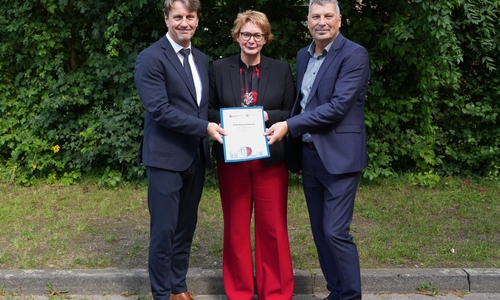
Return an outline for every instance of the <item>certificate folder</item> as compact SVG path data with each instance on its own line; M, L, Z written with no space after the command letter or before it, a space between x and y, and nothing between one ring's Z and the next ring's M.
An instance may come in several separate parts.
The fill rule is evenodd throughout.
M239 162L265 158L270 156L269 147L267 137L263 135L266 129L263 114L263 107L259 106L254 106L250 107L242 107L224 108L220 109L221 123L222 127L226 130L227 135L223 137L223 142L224 158L225 162Z

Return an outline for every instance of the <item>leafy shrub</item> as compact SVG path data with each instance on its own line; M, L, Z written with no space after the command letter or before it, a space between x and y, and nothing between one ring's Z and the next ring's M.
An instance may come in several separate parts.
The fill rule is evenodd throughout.
M102 185L112 187L124 183L144 180L144 168L135 162L142 132L143 109L133 81L134 62L138 53L167 32L162 19L162 3L143 0L125 1L80 0L72 1L41 0L37 1L12 0L0 4L0 140L0 180L27 185L39 182L72 184L90 175ZM494 0L481 0L469 3L452 0L440 1L416 0L410 3L394 1L366 0L341 2L342 34L368 48L372 73L366 105L366 118L370 163L363 176L369 179L393 177L402 172L413 172L415 182L431 186L441 175L472 175L498 179L500 167L500 128L498 124L500 89L500 74L497 68L500 57L500 37L496 24L500 23L500 4ZM289 61L293 69L296 52L311 42L304 24L307 9L300 0L274 0L226 1L223 6L219 1L203 1L203 14L193 43L213 60L235 54L239 51L230 36L230 28L238 12L251 8L265 12L271 21L275 40L263 49L265 55ZM209 184L216 184L215 171L207 172Z

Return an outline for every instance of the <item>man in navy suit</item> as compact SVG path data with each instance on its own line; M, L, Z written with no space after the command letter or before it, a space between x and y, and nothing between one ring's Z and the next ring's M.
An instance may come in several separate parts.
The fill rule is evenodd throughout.
M192 300L186 285L186 276L188 269L190 248L197 221L197 211L204 183L205 168L209 163L209 136L221 143L224 130L215 123L208 122L208 58L192 46L190 41L197 28L201 6L199 0L166 0L164 6L164 18L168 31L166 35L138 55L135 68L135 82L145 109L145 118L143 139L137 159L145 165L148 178L148 204L150 215L149 271L152 293L155 300Z
M364 109L366 90L370 75L368 54L365 48L345 38L339 31L341 24L341 16L337 0L310 0L307 25L313 38L312 44L300 50L297 56L297 97L289 119L275 124L266 131L270 146L290 132L288 162L290 171L302 174L304 191L307 202L313 236L317 248L320 265L330 293L326 299L361 299L361 284L358 251L349 232L353 213L354 201L361 171L367 166L367 156L366 133L364 121Z

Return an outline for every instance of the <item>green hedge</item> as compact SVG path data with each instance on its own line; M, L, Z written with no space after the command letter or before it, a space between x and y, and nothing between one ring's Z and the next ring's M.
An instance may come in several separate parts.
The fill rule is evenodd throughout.
M135 162L142 129L143 109L133 81L133 67L137 53L166 33L159 1L42 0L38 1L11 0L0 3L0 181L27 184L41 182L70 184L89 175L103 184L114 186L120 182L136 182L144 179L144 169ZM341 1L343 22L341 30L345 36L365 46L370 54L372 74L366 108L369 143L370 166L363 174L368 179L383 178L405 172L412 173L416 182L430 185L443 176L474 176L499 178L500 160L498 115L500 111L500 74L497 66L500 56L500 31L495 28L500 22L500 4L497 0L459 1L364 1L360 4L356 1ZM235 0L225 1L202 1L203 15L193 43L213 60L238 53L238 48L230 38L230 29L237 12L250 8L264 11L271 20L275 41L263 48L266 55L289 61L293 67L296 51L310 42L304 23L308 8L299 0L250 0L243 4Z

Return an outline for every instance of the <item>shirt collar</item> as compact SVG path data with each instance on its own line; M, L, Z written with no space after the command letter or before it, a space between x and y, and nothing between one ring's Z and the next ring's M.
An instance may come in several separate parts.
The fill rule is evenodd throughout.
M316 55L314 51L315 46L315 41L312 42L309 47L307 51L311 57L324 57L329 51L336 39L336 38L328 44L322 51L321 55Z
M257 63L259 64L253 65L248 65L244 63L241 59L241 56L239 60L240 68L246 69L255 68L260 68L261 62Z
M167 33L166 36L173 48L175 52L175 53L179 53L180 50L185 48L175 42L170 36L167 31ZM191 47L191 42L187 48L188 49L192 48Z

